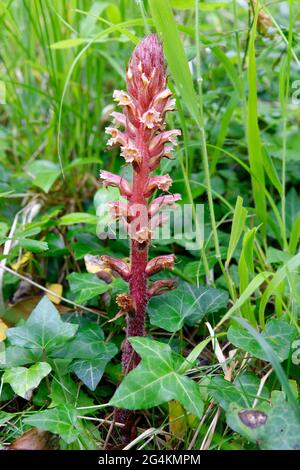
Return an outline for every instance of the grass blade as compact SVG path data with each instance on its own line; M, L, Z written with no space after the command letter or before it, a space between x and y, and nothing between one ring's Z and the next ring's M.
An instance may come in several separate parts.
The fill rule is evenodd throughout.
M262 228L264 236L266 232L266 220L267 216L266 207L266 200L264 192L265 182L263 160L261 146L260 133L258 124L257 101L256 69L255 48L256 27L258 15L258 8L257 6L250 34L249 49L248 82L248 104L247 127L247 134L249 158L250 166L251 170L255 176L255 178L252 177L252 185L256 211L260 222L264 224Z

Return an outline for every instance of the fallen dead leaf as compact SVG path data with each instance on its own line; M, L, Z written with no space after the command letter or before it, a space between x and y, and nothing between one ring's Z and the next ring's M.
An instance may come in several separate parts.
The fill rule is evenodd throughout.
M53 284L46 284L47 289L51 291L60 296L62 296L63 291L63 287L61 284L55 283L51 283ZM53 303L58 304L61 302L61 299L54 295L47 293L47 296Z
M8 327L3 321L3 320L0 319L0 342L4 341L6 338L6 331Z
M58 438L50 432L34 428L26 432L20 437L11 443L7 450L54 450L58 449Z
M18 271L20 267L24 265L29 261L31 254L30 252L26 252L19 260L12 264L11 263L11 268L15 270L16 271Z

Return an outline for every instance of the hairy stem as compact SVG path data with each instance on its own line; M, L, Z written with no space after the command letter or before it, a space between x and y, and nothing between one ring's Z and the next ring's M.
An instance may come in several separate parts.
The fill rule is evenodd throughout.
M135 240L131 240L131 249L130 256L131 272L129 284L130 292L135 308L135 314L127 314L127 337L136 336L144 336L145 332L145 314L147 302L147 282L146 269L148 258L148 244L142 244ZM149 176L148 156L149 157L148 144L144 131L140 131L137 144L142 156L142 163L138 173L134 172L133 176L132 195L130 199L130 205L139 205L143 208L148 208L147 200L144 195L145 189ZM126 340L123 349L122 364L125 375L139 363L139 356L133 350L131 344ZM148 219L144 222L148 224Z

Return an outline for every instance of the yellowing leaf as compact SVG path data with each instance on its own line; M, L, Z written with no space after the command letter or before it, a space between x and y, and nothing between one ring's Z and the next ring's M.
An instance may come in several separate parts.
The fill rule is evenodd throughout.
M18 271L21 266L25 265L28 261L30 257L31 253L30 252L26 252L19 260L12 264L11 263L11 268L15 270L16 271Z
M46 287L51 291L60 296L62 296L63 288L62 284L54 283L52 284L47 284ZM61 299L56 296L49 293L47 293L47 296L53 303L58 304L61 302Z
M87 254L84 258L86 269L88 273L96 274L104 270L103 263L100 258L99 256L95 256Z
M180 403L176 400L172 400L168 402L169 408L169 424L170 432L176 437L180 439L183 438L187 429L187 424L186 413Z
M0 342L5 340L6 338L6 331L8 327L0 318Z

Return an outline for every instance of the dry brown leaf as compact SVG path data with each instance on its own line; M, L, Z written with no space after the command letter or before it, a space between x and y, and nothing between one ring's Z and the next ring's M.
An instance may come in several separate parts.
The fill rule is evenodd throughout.
M54 450L58 449L58 438L50 432L34 428L26 432L20 437L11 443L7 450Z

